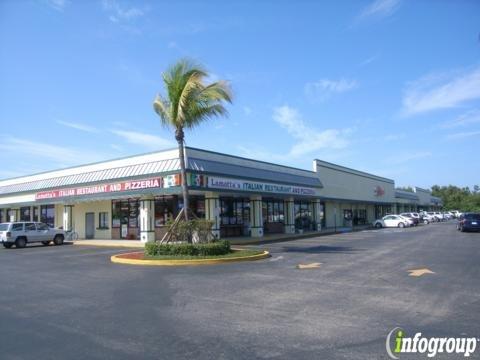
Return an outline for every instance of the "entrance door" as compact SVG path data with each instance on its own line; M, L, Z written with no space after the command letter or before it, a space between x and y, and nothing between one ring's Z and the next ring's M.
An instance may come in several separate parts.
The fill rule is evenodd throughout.
M85 228L85 238L88 239L93 239L94 237L95 230L94 213L86 213Z

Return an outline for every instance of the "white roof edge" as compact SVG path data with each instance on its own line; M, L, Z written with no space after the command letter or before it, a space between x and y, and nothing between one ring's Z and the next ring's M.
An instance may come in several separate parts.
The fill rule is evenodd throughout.
M0 186L5 186L55 178L72 175L116 168L139 164L153 162L163 160L178 158L178 149L163 150L165 151L154 152L126 157L83 165L76 166L62 169L49 171L31 175L2 180L0 180Z
M283 172L296 175L311 177L317 177L317 175L314 171L292 167L284 165L267 162L260 160L251 159L234 155L220 153L208 150L186 147L186 153L188 157L193 158L197 157L206 160L221 162L225 162L241 166L256 168L261 168L261 169L279 172Z
M394 180L362 171L350 168L340 165L317 159L314 159L313 164L315 170L317 170L318 165L338 171L348 173L355 175L363 176L382 181L394 184Z

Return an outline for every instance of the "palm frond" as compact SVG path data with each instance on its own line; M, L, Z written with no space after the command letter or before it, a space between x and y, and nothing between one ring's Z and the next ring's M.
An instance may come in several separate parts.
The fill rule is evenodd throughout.
M155 111L160 117L162 124L167 126L171 124L172 122L170 107L170 106L169 102L161 97L161 95L157 95L153 103L153 106Z
M231 89L228 83L224 81L219 81L208 84L203 83L208 75L204 68L193 61L188 59L182 59L169 68L163 75L166 93L165 98L158 96L154 103L154 108L156 112L161 118L164 125L169 125L176 129L191 128L196 126L210 117L223 116L227 115L227 111L223 104L225 102L232 103L232 94Z

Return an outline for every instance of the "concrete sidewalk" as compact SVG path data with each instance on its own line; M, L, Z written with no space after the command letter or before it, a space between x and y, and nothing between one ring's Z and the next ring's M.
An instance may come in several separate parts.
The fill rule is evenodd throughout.
M294 240L329 235L337 233L343 233L348 232L365 230L371 227L370 225L363 225L361 226L356 226L353 228L348 227L326 228L323 229L319 232L315 231L305 232L301 234L296 233L294 234L267 234L260 238L244 237L238 237L230 238L229 241L234 245L249 245L270 243Z
M138 240L131 240L117 239L119 240L111 239L78 239L80 240L73 241L73 245L82 246L88 246L111 247L115 247L136 248L143 248L145 244Z
M287 241L314 237L355 231L359 231L367 229L371 226L369 224L364 226L357 226L353 228L337 227L339 228L327 228L323 229L319 232L313 231L300 234L267 234L261 238L243 237L234 237L228 239L232 245L251 245ZM86 246L113 247L138 248L143 248L145 244L138 240L112 239L80 239L73 242L73 245Z

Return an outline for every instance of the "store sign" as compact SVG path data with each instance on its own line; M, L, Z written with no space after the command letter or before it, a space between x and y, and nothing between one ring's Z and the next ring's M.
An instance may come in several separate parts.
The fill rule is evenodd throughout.
M386 193L385 192L384 188L380 186L376 186L374 189L374 192L375 196L382 196Z
M302 187L287 185L259 182L255 182L244 180L233 179L214 177L208 177L207 187L219 189L255 192L261 192L286 194L297 195L309 195L313 196L316 195L316 190L312 188Z
M165 177L164 178L164 187L166 188L180 186L181 184L181 175L179 174L172 174L174 175L169 175Z
M131 191L154 188L162 188L163 184L163 179L160 177L154 178L137 180L115 183L96 185L84 187L54 190L36 193L35 200L39 200L60 198L78 196L101 194L107 193Z

